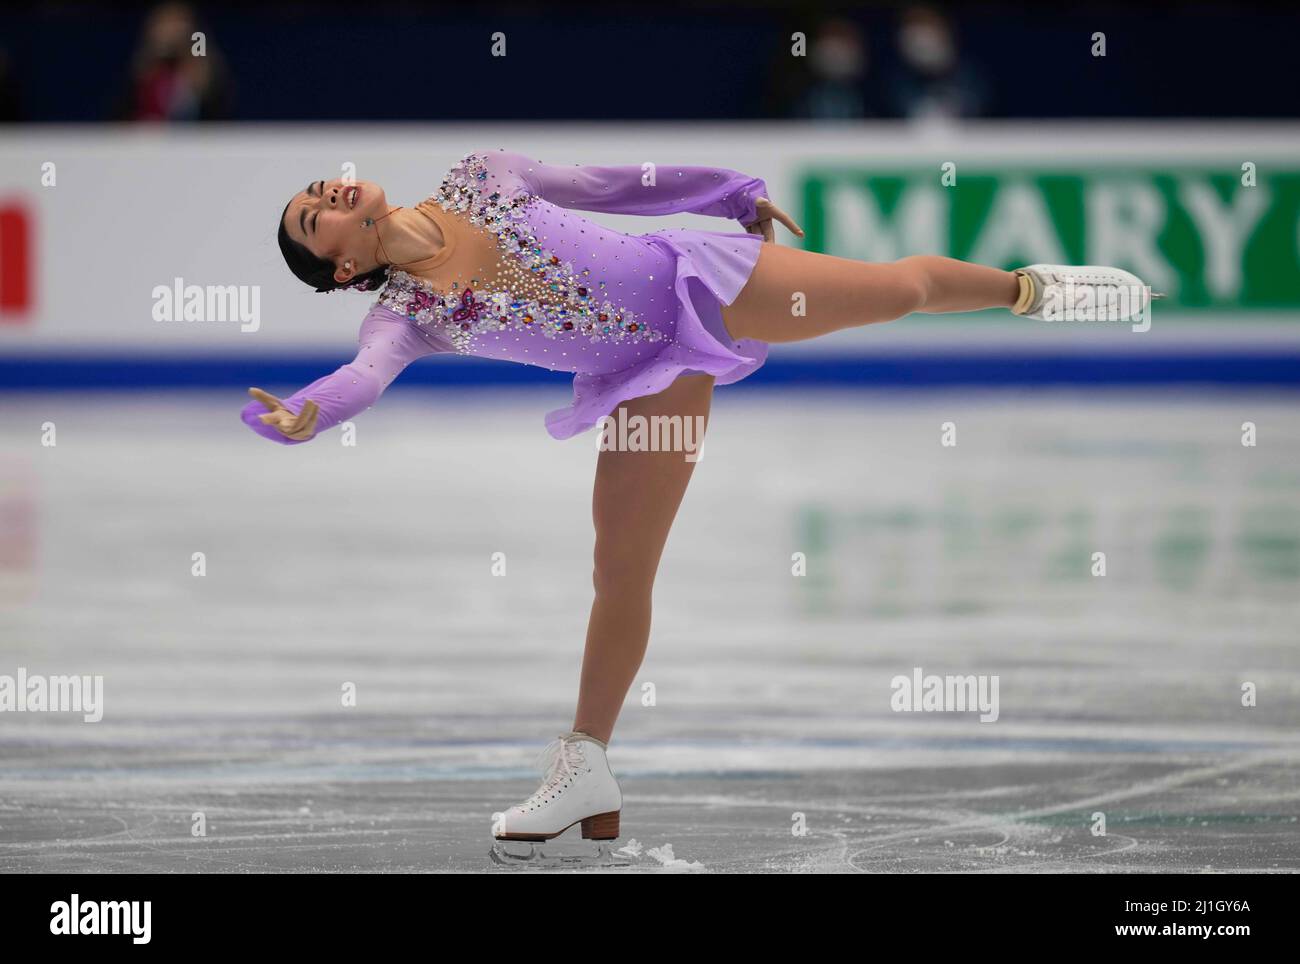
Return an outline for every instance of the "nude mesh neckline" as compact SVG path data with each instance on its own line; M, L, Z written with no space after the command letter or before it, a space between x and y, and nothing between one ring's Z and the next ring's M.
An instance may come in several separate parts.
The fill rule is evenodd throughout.
M411 270L412 266L421 266L420 270L425 270L441 265L453 254L455 246L455 234L441 216L434 213L437 204L430 198L420 202L414 209L425 215L437 225L443 237L443 248L436 254L428 258L410 262L399 268L411 274L417 273Z

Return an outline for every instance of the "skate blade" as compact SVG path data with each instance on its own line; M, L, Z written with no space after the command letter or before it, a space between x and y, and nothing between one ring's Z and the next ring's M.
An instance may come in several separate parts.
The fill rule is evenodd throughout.
M516 841L496 841L489 853L490 860L499 866L517 870L576 869L619 867L631 866L633 861L626 855L614 853L610 843L606 842L569 843Z

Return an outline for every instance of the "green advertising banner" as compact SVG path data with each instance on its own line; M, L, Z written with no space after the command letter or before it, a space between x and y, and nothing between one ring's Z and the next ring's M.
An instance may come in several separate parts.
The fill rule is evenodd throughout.
M1300 227L1300 167L1279 169L1239 162L1218 167L999 167L927 163L907 170L860 167L810 168L800 175L808 248L844 257L886 262L911 254L938 254L1008 268L1034 263L1114 265L1131 271L1167 297L1160 309L1273 311L1300 309L1300 258L1297 238Z

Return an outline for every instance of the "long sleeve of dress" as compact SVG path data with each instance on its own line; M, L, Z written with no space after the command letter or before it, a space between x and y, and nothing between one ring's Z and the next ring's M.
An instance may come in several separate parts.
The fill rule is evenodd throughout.
M299 413L307 400L315 401L319 408L316 435L349 419L374 404L389 384L416 358L446 349L428 340L428 336L398 318L386 317L383 309L372 309L363 322L359 336L360 347L354 361L315 381L283 400L286 407L295 414ZM300 443L281 434L275 427L261 422L258 416L268 411L260 402L252 401L242 409L241 418L253 431L267 439L287 445Z
M745 225L755 220L756 198L769 196L764 180L724 168L661 165L652 163L617 166L561 166L545 164L514 152L494 150L478 152L498 189L521 183L524 189L559 207L609 213L656 215L687 212L738 220Z

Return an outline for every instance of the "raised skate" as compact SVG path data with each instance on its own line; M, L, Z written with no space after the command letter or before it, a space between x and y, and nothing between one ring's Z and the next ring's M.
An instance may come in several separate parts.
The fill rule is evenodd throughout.
M1015 314L1037 320L1096 320L1125 322L1141 318L1148 308L1151 300L1161 298L1162 294L1154 293L1135 274L1115 268L1100 266L1072 266L1037 264L1018 269L1015 273L1020 278L1020 297L1011 310Z

